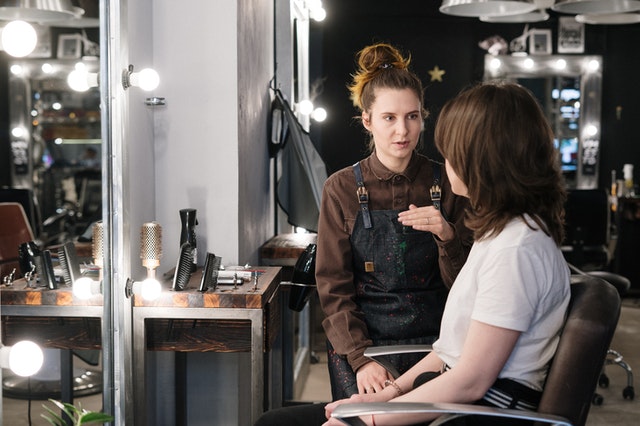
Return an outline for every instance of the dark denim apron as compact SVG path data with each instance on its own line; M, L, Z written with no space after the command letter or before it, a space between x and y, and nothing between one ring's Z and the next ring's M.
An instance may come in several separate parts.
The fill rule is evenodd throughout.
M437 337L448 291L442 281L439 270L437 246L431 233L403 226L397 219L399 210L369 211L367 206L358 213L351 237L353 260L354 282L357 294L356 300L362 313L374 345L419 344L431 344ZM358 392L355 374L344 356L338 355L328 342L329 366L333 399L345 398ZM401 374L418 362L425 354L390 355L390 361ZM359 187L363 187L358 163L353 167Z

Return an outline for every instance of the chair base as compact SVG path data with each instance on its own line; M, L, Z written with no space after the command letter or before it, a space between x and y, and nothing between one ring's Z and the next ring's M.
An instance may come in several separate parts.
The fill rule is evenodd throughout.
M604 370L607 365L616 365L625 370L627 377L627 386L623 389L622 394L623 398L627 400L633 400L635 397L635 393L633 375L631 367L623 360L623 356L615 350L609 349L607 355L604 366L598 382L599 387L606 388L609 386L609 379ZM600 405L603 403L604 399L602 395L595 393L592 402L595 405Z
M15 375L8 370L4 370L2 383L3 389L3 395L10 398L18 399L37 400L60 399L62 390L60 380L45 380L19 376ZM73 380L73 397L79 397L93 395L102 392L102 371L98 369L86 369L75 372Z

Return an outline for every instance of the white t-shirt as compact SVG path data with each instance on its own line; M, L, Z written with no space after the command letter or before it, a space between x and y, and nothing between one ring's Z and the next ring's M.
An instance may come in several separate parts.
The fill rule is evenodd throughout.
M545 380L549 361L554 356L570 297L570 272L561 252L552 239L540 230L531 229L522 219L518 218L511 221L500 234L474 243L467 260L456 279L448 297L441 325L440 337L433 345L434 350L447 365L453 368L459 360L471 319L494 326L519 331L520 336L509 359L500 373L498 378L510 378L540 391ZM527 217L530 224L537 229L537 225Z

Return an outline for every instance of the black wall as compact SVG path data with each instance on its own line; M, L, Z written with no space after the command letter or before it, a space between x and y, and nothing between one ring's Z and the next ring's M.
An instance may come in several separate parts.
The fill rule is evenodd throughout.
M425 86L426 107L431 113L426 126L423 152L438 159L432 136L434 120L444 102L470 84L482 80L485 50L477 46L479 42L493 35L499 35L509 42L523 33L525 24L488 24L473 18L463 18L445 15L438 11L439 1L409 0L384 1L376 0L322 0L328 15L325 22L311 24L311 78L318 86L318 93L314 102L325 107L330 115L323 124L312 124L311 135L332 172L351 164L364 156L366 151L366 137L359 123L352 118L358 113L351 104L346 86L355 67L355 54L363 47L377 41L389 42L411 53L413 70L421 77ZM585 54L603 55L602 146L600 164L600 186L608 189L611 169L616 169L620 177L623 163L633 163L640 169L640 137L638 133L640 121L640 84L637 76L640 69L640 24L618 26L586 25L585 30ZM552 14L551 20L530 24L530 28L551 28L553 33L553 53L556 53L556 39L559 14ZM441 82L431 82L428 72L436 66L446 71ZM620 119L616 117L616 106L623 107Z

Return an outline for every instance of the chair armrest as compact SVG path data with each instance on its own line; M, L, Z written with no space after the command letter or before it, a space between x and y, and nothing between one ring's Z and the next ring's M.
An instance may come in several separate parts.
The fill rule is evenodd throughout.
M397 369L386 359L382 356L388 355L408 353L418 353L422 352L426 353L432 351L432 346L424 344L416 344L414 345L399 345L377 346L369 347L365 349L364 356L372 359L383 367L396 379L399 375Z
M443 414L429 425L436 426L444 424L453 419L470 415L480 415L533 421L562 426L573 426L570 422L563 417L528 411L481 406L479 405L444 403L349 403L338 406L332 413L332 417L336 418L348 425L355 426L362 426L366 424L358 417L363 416L390 414Z

